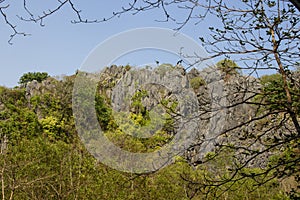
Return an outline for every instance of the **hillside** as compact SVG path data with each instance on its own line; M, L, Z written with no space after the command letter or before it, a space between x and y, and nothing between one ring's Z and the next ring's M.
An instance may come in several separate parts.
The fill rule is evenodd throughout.
M297 178L299 178L299 137L291 120L286 114L284 104L284 96L280 86L280 78L275 75L267 75L260 79L249 76L243 76L237 66L220 64L200 71L195 69L185 71L183 67L164 64L154 69L147 67L140 69L128 66L110 66L100 73L91 74L78 71L74 76L66 76L61 80L43 75L43 80L22 81L21 85L12 89L0 86L0 119L1 153L0 167L1 173L1 196L5 199L202 199L206 198L211 199L290 199L297 198ZM98 138L96 120L106 138L123 151L152 155L153 160L136 160L124 157L114 160L116 152ZM299 71L291 73L289 78L295 111L299 120L300 111ZM164 148L168 144L172 144L169 152L165 153ZM108 155L112 160L99 162ZM113 161L117 163L112 167L105 164ZM87 101L92 94L93 102ZM160 160L153 165L155 159Z

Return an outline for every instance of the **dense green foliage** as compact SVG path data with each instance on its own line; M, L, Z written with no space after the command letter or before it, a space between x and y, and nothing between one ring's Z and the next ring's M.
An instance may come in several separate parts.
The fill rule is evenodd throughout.
M178 157L175 163L155 173L141 175L119 172L99 163L87 152L76 134L71 104L72 98L72 88L74 77L65 77L63 81L50 80L53 87L42 86L44 90L30 97L26 96L24 88L9 89L4 87L0 87L0 135L1 149L0 170L1 188L0 193L3 199L118 199L202 199L206 198L213 199L217 197L224 199L287 199L276 179L258 188L255 181L250 179L242 180L235 183L228 183L230 190L216 190L205 197L206 191L199 188L199 184L206 182L204 176L226 176L229 163L229 154L224 155L222 159L195 167L190 165L184 158ZM157 132L150 139L136 138L125 134L122 130L130 131L130 128L141 127L152 122L148 118L149 113L142 104L142 98L148 95L146 91L138 91L131 99L132 112L121 126L116 124L117 118L112 118L112 110L101 94L97 94L95 98L95 107L98 115L98 119L106 134L110 139L122 148L134 152L147 152L152 151L162 146L172 137L170 133L172 120L168 121L162 130ZM176 109L177 103L165 100L160 103L172 111ZM214 191L215 187L209 189Z
M24 74L20 77L19 82L19 84L25 84L31 81L35 80L39 82L41 82L47 78L49 77L48 73L44 72L29 72Z

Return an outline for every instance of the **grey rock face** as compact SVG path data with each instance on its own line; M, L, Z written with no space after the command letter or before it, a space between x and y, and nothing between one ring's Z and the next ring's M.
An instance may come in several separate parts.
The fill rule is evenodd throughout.
M248 151L261 151L266 148L264 142L268 136L284 132L285 127L278 128L278 130L267 131L268 126L259 121L250 121L257 116L257 111L255 106L251 104L252 99L262 87L256 78L243 76L239 74L234 74L228 79L224 80L224 75L215 68L207 68L200 71L196 69L192 69L186 72L185 70L179 67L173 67L169 65L163 65L153 70L149 68L137 69L131 69L124 67L111 66L107 68L99 75L92 76L99 76L99 92L108 98L109 102L115 112L134 112L131 107L132 101L132 96L138 92L143 90L147 91L147 95L142 100L143 106L148 110L152 110L159 115L163 115L167 111L157 109L156 106L163 100L167 100L171 102L178 102L178 106L172 115L176 121L178 126L174 135L178 141L186 141L180 143L184 148L186 158L192 163L197 163L202 160L207 153L215 150L216 146L224 144L233 144L237 147L247 147ZM40 83L33 81L27 84L26 89L26 96L29 100L34 95L54 90L55 84L52 84L50 78ZM260 155L256 161L248 164L250 166L257 166L262 167L266 166L267 159L273 153L265 153ZM206 83L195 89L191 87L191 80L198 77L202 78ZM246 151L241 148L236 148L236 154L242 161L247 159ZM275 117L270 116L265 123L276 123ZM291 76L300 78L299 71ZM260 137L260 134L268 132L264 136ZM299 85L299 80L294 83Z
M38 81L34 80L26 84L26 94L25 94L27 99L30 100L30 98L36 95L44 93L48 91L52 91L55 87L55 85L53 83L53 78L47 78L47 79L43 81L40 84Z
M141 101L147 110L156 112L156 114L162 114L167 112L163 110L155 110L156 106L163 100L168 100L171 102L178 102L178 106L175 113L172 113L177 122L177 131L178 137L183 131L184 133L179 137L184 137L186 141L180 144L187 148L187 142L190 140L194 140L198 127L197 119L198 103L197 97L191 88L190 88L188 79L180 70L166 66L161 66L163 67L152 70L146 69L134 69L127 72L118 82L112 90L111 97L112 106L115 112L129 112L132 101L132 96L139 91L147 91L147 96Z
M193 69L185 73L179 68L168 66L164 66L153 70L145 69L136 69L126 72L123 77L118 79L116 85L112 88L110 97L113 109L117 111L130 111L131 98L137 90L144 90L148 91L148 96L142 102L145 107L150 110L162 99L172 99L180 102L177 111L181 117L179 121L183 122L182 124L188 123L188 126L181 125L177 132L184 132L186 141L185 146L185 155L191 163L197 163L202 160L207 153L215 150L217 145L234 143L237 147L246 146L251 150L261 150L264 148L263 144L256 141L250 141L241 139L245 133L253 132L260 133L255 122L248 123L245 126L241 125L255 117L256 111L252 105L247 103L252 101L252 97L258 92L261 87L257 79L236 74L226 81L223 79L224 75L215 68L207 68L201 71ZM202 77L206 84L195 90L191 89L190 80L196 77ZM255 162L249 163L249 166L266 166L266 160L271 154L267 153L262 155ZM241 150L236 152L240 160L247 159Z

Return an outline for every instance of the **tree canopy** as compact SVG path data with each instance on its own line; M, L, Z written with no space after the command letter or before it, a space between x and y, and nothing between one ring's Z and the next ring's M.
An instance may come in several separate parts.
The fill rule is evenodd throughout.
M19 82L19 84L23 84L26 85L27 83L32 81L35 80L39 82L41 82L49 77L48 73L46 72L29 72L24 74L20 77Z

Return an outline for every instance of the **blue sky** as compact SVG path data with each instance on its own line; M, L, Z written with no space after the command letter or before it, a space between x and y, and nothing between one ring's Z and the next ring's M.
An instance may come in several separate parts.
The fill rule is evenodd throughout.
M0 48L1 62L0 85L11 87L16 86L20 76L25 73L31 71L44 71L53 76L58 75L69 75L74 73L80 66L91 51L100 43L111 36L127 30L135 28L152 27L175 28L177 26L173 23L166 23L156 22L155 20L165 19L162 10L153 10L136 15L126 14L119 18L116 18L104 23L88 24L73 24L69 21L76 19L75 15L68 6L67 6L54 15L45 20L46 27L40 27L38 24L21 22L17 19L16 14L26 16L22 7L22 2L6 2L11 4L8 10L7 8L8 15L12 21L16 24L18 29L31 34L31 36L25 37L20 36L15 38L12 45L8 44L9 35L12 33L10 28L4 24L2 18L0 21L1 25L0 30ZM118 10L125 5L127 1L112 0L108 1L103 1L91 0L86 3L82 2L77 4L79 8L83 10L83 15L91 19L107 17L114 11ZM127 65L125 64L139 65L145 63L154 63L156 59L163 63L176 63L176 57L163 54L159 52L146 52L140 52L135 56L124 57L115 63ZM198 37L206 34L206 27L214 23L208 19L202 26L194 26L194 24L189 24L180 31L198 41ZM41 6L40 1L36 0L29 4L34 12L53 6L53 1L49 0L45 0ZM181 13L176 10L176 16L182 17L185 13Z

